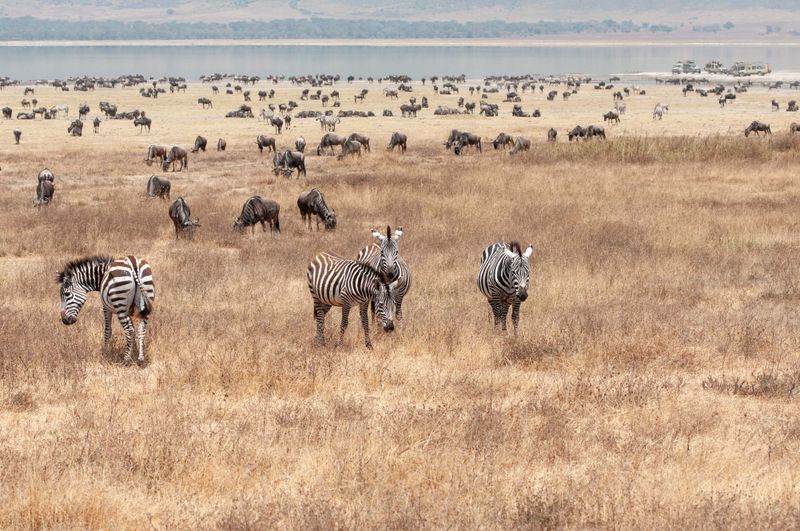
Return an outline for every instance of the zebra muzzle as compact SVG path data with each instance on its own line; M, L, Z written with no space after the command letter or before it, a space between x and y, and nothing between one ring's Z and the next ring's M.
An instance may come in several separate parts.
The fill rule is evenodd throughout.
M394 327L395 329L393 322L387 322L389 323L385 323L383 327L384 331L388 333L394 331Z
M66 325L70 325L74 324L77 320L77 316L70 316L65 313L67 312L62 311L61 313L61 317L62 323Z

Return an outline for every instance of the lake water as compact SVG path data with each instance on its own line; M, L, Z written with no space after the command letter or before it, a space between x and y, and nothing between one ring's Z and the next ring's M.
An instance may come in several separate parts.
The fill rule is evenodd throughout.
M507 47L485 46L409 46L307 45L216 45L140 45L84 46L68 45L24 46L0 46L0 75L22 80L65 78L77 75L111 76L133 74L158 77L171 75L197 79L200 75L214 72L253 75L279 74L290 75L324 73L361 77L406 74L416 79L433 75L464 74L471 80L494 74L546 74L579 73L596 76L631 73L669 71L675 60L691 58L701 65L714 58L728 65L736 61L764 61L771 64L774 71L800 72L800 47L769 45L628 45L617 46L539 45Z

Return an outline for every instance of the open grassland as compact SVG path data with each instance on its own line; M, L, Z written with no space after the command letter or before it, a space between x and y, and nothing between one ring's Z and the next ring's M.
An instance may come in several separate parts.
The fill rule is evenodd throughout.
M622 126L607 127L609 142L545 144L545 130L595 122L611 105L611 93L584 88L568 102L526 94L523 109L542 108L541 120L512 118L506 103L499 118L455 117L344 119L338 130L370 135L374 152L352 162L308 155L308 179L274 178L268 156L259 156L253 139L269 129L261 122L220 117L241 103L241 97L213 96L215 109L203 111L194 101L210 94L209 86L191 85L188 93L147 100L132 90L102 90L86 95L36 88L41 105L78 102L108 100L125 110L144 108L154 121L152 134L139 135L129 121L105 121L99 134L69 139L66 120L0 123L0 528L498 528L788 528L799 527L800 367L800 237L798 232L800 141L785 133L792 114L768 112L771 97L786 101L798 93L754 89L728 108L671 87L630 98ZM344 348L317 348L304 268L320 250L352 257L370 241L369 228L403 225L400 249L416 276L403 308L406 318L391 336L373 329L374 351L366 351L354 311ZM54 274L69 259L92 253L135 254L151 260L157 291L145 368L122 366L122 336L116 323L113 355L101 355L102 313L97 295L89 299L76 326L62 326ZM531 285L517 340L492 331L489 307L474 283L483 247L503 238L534 244ZM202 224L194 242L175 241L165 202L143 200L146 178L158 170L141 162L148 142L191 145L196 134L228 140L228 151L190 155L189 172L171 174L173 199L183 195ZM231 224L245 200L256 193L281 203L281 236L234 234ZM317 185L340 217L336 232L308 232L301 224L295 198ZM454 126L483 135L485 153L453 157L440 144ZM502 130L534 139L532 152L513 157L492 150L487 140ZM37 212L32 206L36 175L46 165L56 174L56 204ZM364 105L350 104L355 87L340 86L344 109L392 109L374 85ZM317 122L300 119L278 142L286 147L301 133L313 148L320 135ZM742 138L740 130L753 119L768 121L776 134L770 139ZM388 154L383 147L393 129L409 134L408 154ZM670 115L655 123L649 114L657 100L671 103ZM0 91L0 104L18 108L22 90ZM300 88L279 85L276 102L299 98ZM436 105L455 101L416 87ZM328 315L328 333L338 329L339 309ZM10 145L13 127L23 128L22 145Z

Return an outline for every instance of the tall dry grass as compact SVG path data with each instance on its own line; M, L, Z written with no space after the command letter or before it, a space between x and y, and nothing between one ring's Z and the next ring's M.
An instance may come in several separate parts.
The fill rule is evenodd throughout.
M376 147L359 162L309 157L309 179L274 178L252 142L255 123L217 120L189 106L201 89L193 86L186 100L162 100L153 116L167 130L142 138L118 124L104 123L104 136L65 140L61 128L37 124L18 150L3 150L0 204L0 498L0 528L532 528L797 527L800 514L795 476L800 439L797 403L799 241L795 219L799 204L796 140L777 135L772 139L635 136L582 145L536 143L531 153L514 158L494 151L454 158L435 143L452 123L417 130L413 121L347 122L345 131L371 128ZM373 329L375 351L366 351L354 319L342 349L315 347L311 300L303 276L308 259L322 249L353 257L369 240L371 226L404 225L400 250L415 272L415 284L403 307L406 319L392 336ZM158 288L145 369L122 366L123 340L115 323L115 349L108 358L100 352L102 321L98 297L90 298L76 326L61 326L55 273L69 258L97 252L139 254L152 263ZM228 138L229 152L192 155L189 173L171 175L174 196L183 195L203 224L194 242L175 242L165 202L142 200L149 169L140 162L146 141L173 141L186 123L194 124L184 143L206 129ZM519 339L494 333L488 306L475 285L480 251L490 242L512 238L535 244L530 298L523 304ZM282 204L280 237L236 235L230 228L245 199L256 192ZM308 232L301 224L295 198L313 185L321 187L340 218L336 232ZM38 213L32 206L36 172L46 165L56 172L56 204ZM407 156L385 153L380 145L389 130L415 132ZM290 137L317 138L313 123L300 123ZM133 93L109 93L130 108L141 103ZM472 117L471 129L504 126ZM336 309L327 322L329 332L339 328Z

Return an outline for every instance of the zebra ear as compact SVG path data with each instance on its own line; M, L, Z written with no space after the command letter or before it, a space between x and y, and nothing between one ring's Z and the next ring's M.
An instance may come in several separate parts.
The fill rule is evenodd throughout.
M528 247L522 256L524 257L522 258L528 259L532 256L533 252L533 248L532 244L528 246Z
M377 241L382 242L385 238L382 234L375 229L371 229L372 236L377 240Z
M403 231L402 227L397 227L397 228L394 233L393 238L394 241L400 241L398 240L402 237Z

